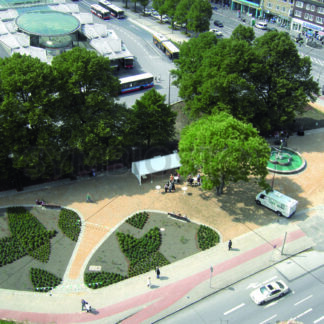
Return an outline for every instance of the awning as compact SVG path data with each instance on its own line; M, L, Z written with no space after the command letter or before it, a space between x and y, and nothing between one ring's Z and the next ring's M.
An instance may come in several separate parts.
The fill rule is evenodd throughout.
M162 171L167 170L178 168L181 166L180 162L180 158L177 152L169 155L162 156L158 156L150 159L134 162L132 164L132 173L136 176L139 181L140 185L141 183L141 178L146 175L151 174Z

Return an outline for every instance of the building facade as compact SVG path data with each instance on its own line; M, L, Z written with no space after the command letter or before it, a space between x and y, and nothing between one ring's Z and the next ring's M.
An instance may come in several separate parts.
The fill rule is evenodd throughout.
M320 0L316 1L312 0L301 1L297 0L295 3L293 13L291 29L294 31L297 31L312 37L316 37L319 35L324 35L324 0Z
M290 26L291 24L293 12L294 4L295 0L264 0L264 8L265 18L269 20L271 22L275 22L283 26Z

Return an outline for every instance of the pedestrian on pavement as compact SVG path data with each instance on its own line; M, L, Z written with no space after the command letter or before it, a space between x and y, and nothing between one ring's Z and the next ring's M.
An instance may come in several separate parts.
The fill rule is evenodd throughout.
M233 241L229 240L228 245L228 250L231 250L232 248L232 242Z
M85 308L88 303L83 299L81 301L82 307L82 311L86 309Z
M157 266L156 269L156 274L158 280L160 277L160 270Z
M147 287L150 288L151 288L151 279L149 276L147 279Z

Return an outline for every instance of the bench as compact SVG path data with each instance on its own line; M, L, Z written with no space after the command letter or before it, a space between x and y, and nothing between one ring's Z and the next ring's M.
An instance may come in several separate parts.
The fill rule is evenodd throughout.
M186 217L188 216L184 215L183 216L180 214L170 213L169 211L168 215L169 217L174 218L181 221L190 222L190 220Z

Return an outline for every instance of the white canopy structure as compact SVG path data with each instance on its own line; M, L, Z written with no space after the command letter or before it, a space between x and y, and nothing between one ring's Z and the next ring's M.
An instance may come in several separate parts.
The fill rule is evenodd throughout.
M153 158L145 160L134 162L132 164L132 173L136 176L139 181L140 185L141 183L141 178L146 175L162 171L167 170L178 168L181 166L179 154L177 153L167 155L163 156L157 156Z

